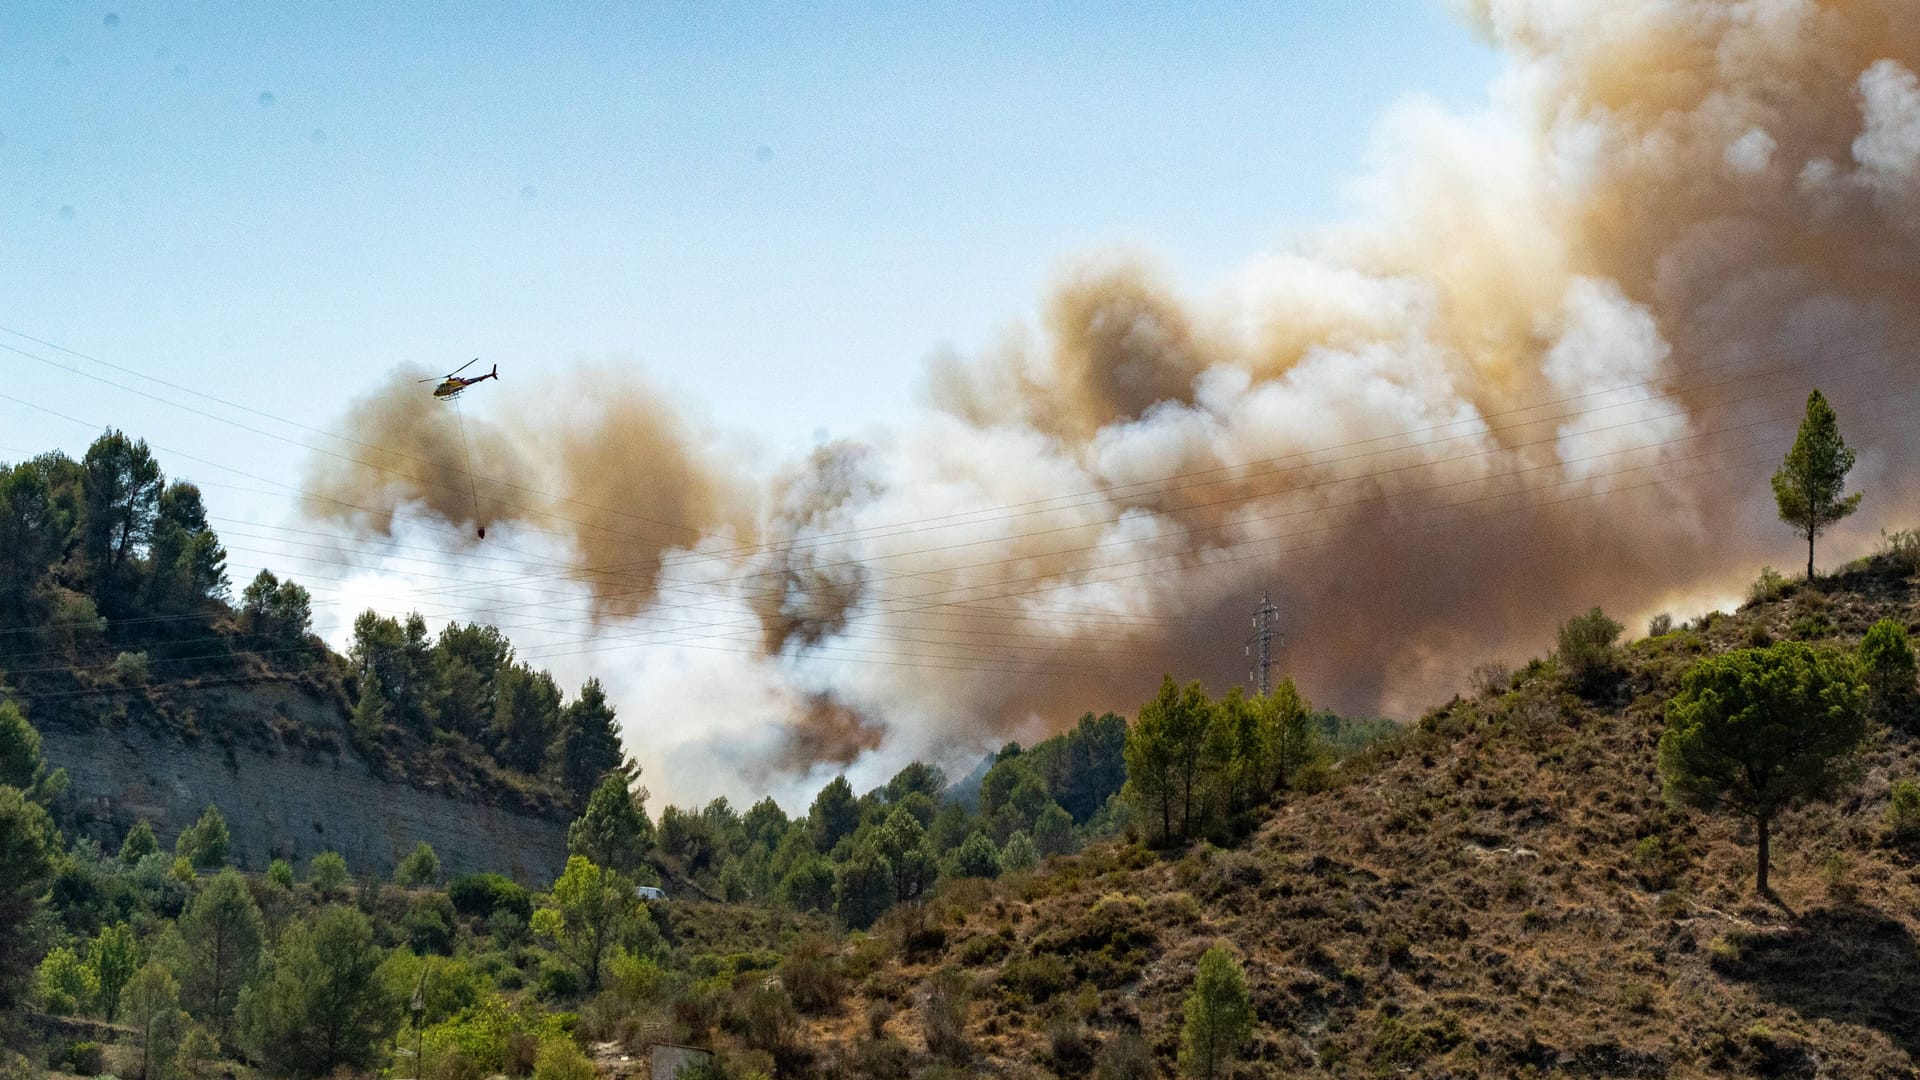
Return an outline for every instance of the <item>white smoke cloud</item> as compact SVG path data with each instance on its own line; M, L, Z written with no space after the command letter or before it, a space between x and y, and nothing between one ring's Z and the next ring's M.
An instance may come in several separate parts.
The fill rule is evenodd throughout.
M1851 147L1865 182L1878 192L1895 197L1911 197L1916 184L1920 184L1920 77L1894 60L1885 59L1876 62L1859 78L1858 87L1862 102L1863 130Z
M766 478L726 474L702 425L665 423L657 400L588 400L594 483L568 482L567 516L585 519L571 560L609 647L632 635L667 646L604 654L604 672L656 792L678 799L784 793L791 807L842 767L864 789L918 755L964 769L987 747L1065 727L1084 710L1132 710L1164 672L1224 685L1241 677L1245 610L1270 590L1291 635L1281 663L1317 701L1350 710L1413 711L1457 688L1475 661L1537 653L1560 618L1598 603L1631 620L1666 606L1734 595L1760 562L1793 565L1793 539L1776 522L1765 482L1813 385L1827 391L1861 457L1869 508L1824 544L1846 550L1914 504L1914 481L1892 465L1918 451L1911 344L1919 339L1920 7L1881 0L1466 0L1461 10L1510 57L1484 108L1461 114L1418 99L1382 119L1349 220L1250 262L1209 297L1180 297L1137 257L1102 255L1074 264L1033 320L978 356L943 355L929 362L922 409L889 420L866 444L832 444ZM610 578L598 569L620 560L636 515L699 526L708 538L631 541L641 571ZM643 446L621 441L628 426L655 433ZM700 624L663 634L660 619ZM387 444L376 417L364 437Z

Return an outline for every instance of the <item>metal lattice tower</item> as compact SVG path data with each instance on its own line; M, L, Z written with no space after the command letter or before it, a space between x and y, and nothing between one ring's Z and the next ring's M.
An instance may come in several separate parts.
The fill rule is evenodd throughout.
M1257 656L1255 667L1249 670L1249 682L1255 686L1259 695L1264 696L1271 690L1270 674L1275 646L1284 642L1284 636L1278 632L1278 609L1270 600L1268 594L1263 593L1261 605L1253 614L1252 623L1256 632L1247 642L1246 653L1249 657Z

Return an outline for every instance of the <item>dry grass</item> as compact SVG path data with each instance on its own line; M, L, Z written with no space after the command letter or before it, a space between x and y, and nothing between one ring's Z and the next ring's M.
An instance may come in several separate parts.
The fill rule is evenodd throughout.
M1335 789L1290 798L1239 851L1200 849L1162 859L1117 843L1051 862L1024 880L939 896L914 919L923 947L872 954L839 1010L810 1028L844 1076L897 1069L902 1046L929 1061L921 1024L904 1021L959 970L974 977L967 1033L973 1071L1011 1076L1078 1075L1137 1027L1161 1072L1172 1072L1181 1002L1200 952L1223 940L1241 955L1256 1008L1256 1037L1244 1075L1913 1076L1920 1045L1920 869L1884 825L1891 780L1920 774L1920 753L1906 736L1879 732L1856 788L1839 802L1794 810L1776 826L1775 904L1752 896L1752 832L1737 821L1672 808L1663 800L1653 758L1665 701L1694 657L1768 638L1823 635L1848 644L1886 614L1912 622L1917 598L1907 575L1882 558L1835 578L1628 648L1621 683L1596 704L1563 692L1549 668L1534 668L1429 715L1419 730L1349 768Z

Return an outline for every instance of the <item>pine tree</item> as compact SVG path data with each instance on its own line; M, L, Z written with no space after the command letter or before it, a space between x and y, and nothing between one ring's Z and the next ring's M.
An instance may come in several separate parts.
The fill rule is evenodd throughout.
M936 875L935 857L923 827L906 807L896 807L877 833L877 848L891 865L895 902L905 902L915 898L932 885Z
M591 678L582 687L578 698L562 711L561 734L555 745L556 771L563 788L584 800L596 789L607 774L621 767L624 757L615 711L608 702L602 685L597 678Z
M862 845L835 873L834 894L836 911L850 928L866 929L892 905L894 893L893 869L890 861L882 853Z
M143 818L136 822L125 837L119 853L119 859L123 865L131 867L135 865L147 856L155 853L159 850L158 843L150 823Z
M111 428L91 445L83 458L85 511L82 546L95 595L109 614L123 613L135 586L136 554L145 550L152 537L164 481L160 467L143 440L133 440Z
M528 774L535 774L542 765L560 716L561 693L548 672L535 670L523 663L502 668L496 679L493 721L488 731L489 745L497 761L510 768Z
M1828 526L1856 512L1862 494L1843 495L1845 479L1855 461L1855 452L1845 444L1839 431L1835 413L1817 388L1810 395L1796 441L1771 481L1780 518L1808 540L1808 580L1814 577L1814 540Z
M125 922L103 928L89 945L87 956L97 989L97 1000L104 1018L111 1023L118 1017L122 992L138 967L138 950L132 931Z
M79 1014L91 1009L97 998L97 982L91 968L84 963L70 947L58 946L51 950L40 964L38 971L38 984L42 1005L49 1014L60 1016Z
M1860 644L1860 653L1871 694L1870 703L1876 715L1883 721L1893 721L1911 706L1915 691L1916 673L1916 658L1905 626L1893 619L1883 619L1870 628Z
M59 849L59 835L46 811L15 788L0 785L0 1015L17 1003L19 990L32 965L40 941L34 921L54 872L53 860Z
M189 1011L225 1033L242 985L258 959L265 933L262 916L239 872L228 868L214 878L178 919L175 970L180 982L182 999Z
M1036 818L1032 836L1038 854L1041 858L1071 853L1073 847L1072 816L1062 807L1056 804L1048 807Z
M176 842L176 855L188 860L194 869L218 868L226 863L230 841L229 831L222 815L214 804L209 803L199 820L181 833Z
M34 588L60 554L70 523L57 504L45 470L36 462L27 462L0 471L0 613L10 625L31 622L28 604Z
M1255 805L1267 798L1273 786L1274 731L1262 709L1260 699L1247 699L1236 685L1219 703L1219 722L1231 746L1231 766L1226 792L1230 809L1237 812Z
M1185 1000L1180 1063L1185 1074L1197 1080L1211 1080L1226 1075L1251 1036L1252 1008L1242 969L1224 944L1209 948L1199 962L1194 985Z
M553 883L548 903L535 912L531 925L535 933L552 944L555 951L579 969L588 990L598 990L602 965L610 950L638 924L651 924L631 881L616 872L595 865L578 855L570 856L562 876Z
M512 646L494 626L451 623L442 630L432 652L433 681L432 710L438 727L478 740L482 738L495 712L498 676L512 661Z
M568 828L568 854L581 856L596 864L631 875L642 869L655 842L654 828L644 809L647 789L629 790L627 776L617 771L606 775L590 797L585 810Z
M1828 796L1846 775L1842 766L1865 737L1867 690L1854 655L1785 641L1767 648L1741 650L1703 659L1683 676L1680 691L1667 707L1667 729L1659 741L1659 766L1670 791L1704 806L1730 809L1754 819L1757 830L1757 892L1768 893L1770 825L1777 813L1800 799Z
M977 830L971 833L955 852L953 858L953 876L968 877L997 878L1002 870L1001 853L991 838L981 831Z
M275 946L257 981L243 990L237 1015L245 1046L276 1074L309 1077L325 1075L343 1066L363 1070L378 1060L400 1020L400 1002L377 976L383 955L367 917L353 908L335 906L324 909L311 920L290 927Z
M1231 761L1230 744L1225 725L1218 722L1219 711L1196 680L1183 688L1167 675L1156 698L1142 706L1137 722L1128 733L1125 752L1128 780L1137 807L1159 826L1158 840L1163 843L1185 842L1199 832L1210 813L1214 791L1224 766Z
M1274 779L1277 786L1284 788L1290 786L1295 773L1320 755L1320 746L1312 723L1311 706L1300 693L1291 677L1282 680L1261 702L1264 717L1270 728L1274 749Z
M44 771L41 735L27 720L13 701L0 701L0 784L24 791L32 789Z
M1084 823L1102 808L1110 797L1121 790L1127 779L1125 752L1128 728L1125 719L1111 712L1098 716L1088 713L1081 718L1076 729L1067 736L1065 773L1054 797L1077 823Z
M307 877L309 883L322 899L330 899L344 888L349 878L349 871L343 856L330 850L318 853L309 862Z
M394 878L396 884L412 887L435 885L440 877L440 862L433 848L425 841L420 841L409 855L402 859L395 869Z
M141 1051L140 1075L148 1080L163 1077L187 1028L187 1016L179 1007L179 988L173 976L158 962L148 962L132 975L124 989L126 1023L137 1035Z
M860 809L850 784L844 776L838 776L821 790L810 808L809 824L814 836L816 851L830 854L837 843L856 829L860 820Z
M201 493L195 484L175 481L161 493L148 556L143 602L148 611L167 614L181 614L195 610L209 601L227 595L226 553L208 522Z
M1040 862L1040 855L1031 838L1024 832L1015 832L1010 836L1001 853L1003 871L1009 873L1018 873L1032 870Z

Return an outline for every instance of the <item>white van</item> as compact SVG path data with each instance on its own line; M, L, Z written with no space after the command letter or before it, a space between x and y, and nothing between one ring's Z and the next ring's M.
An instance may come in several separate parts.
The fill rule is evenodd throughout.
M662 889L650 886L637 886L636 891L637 896L642 900L657 901L664 901L668 898Z

